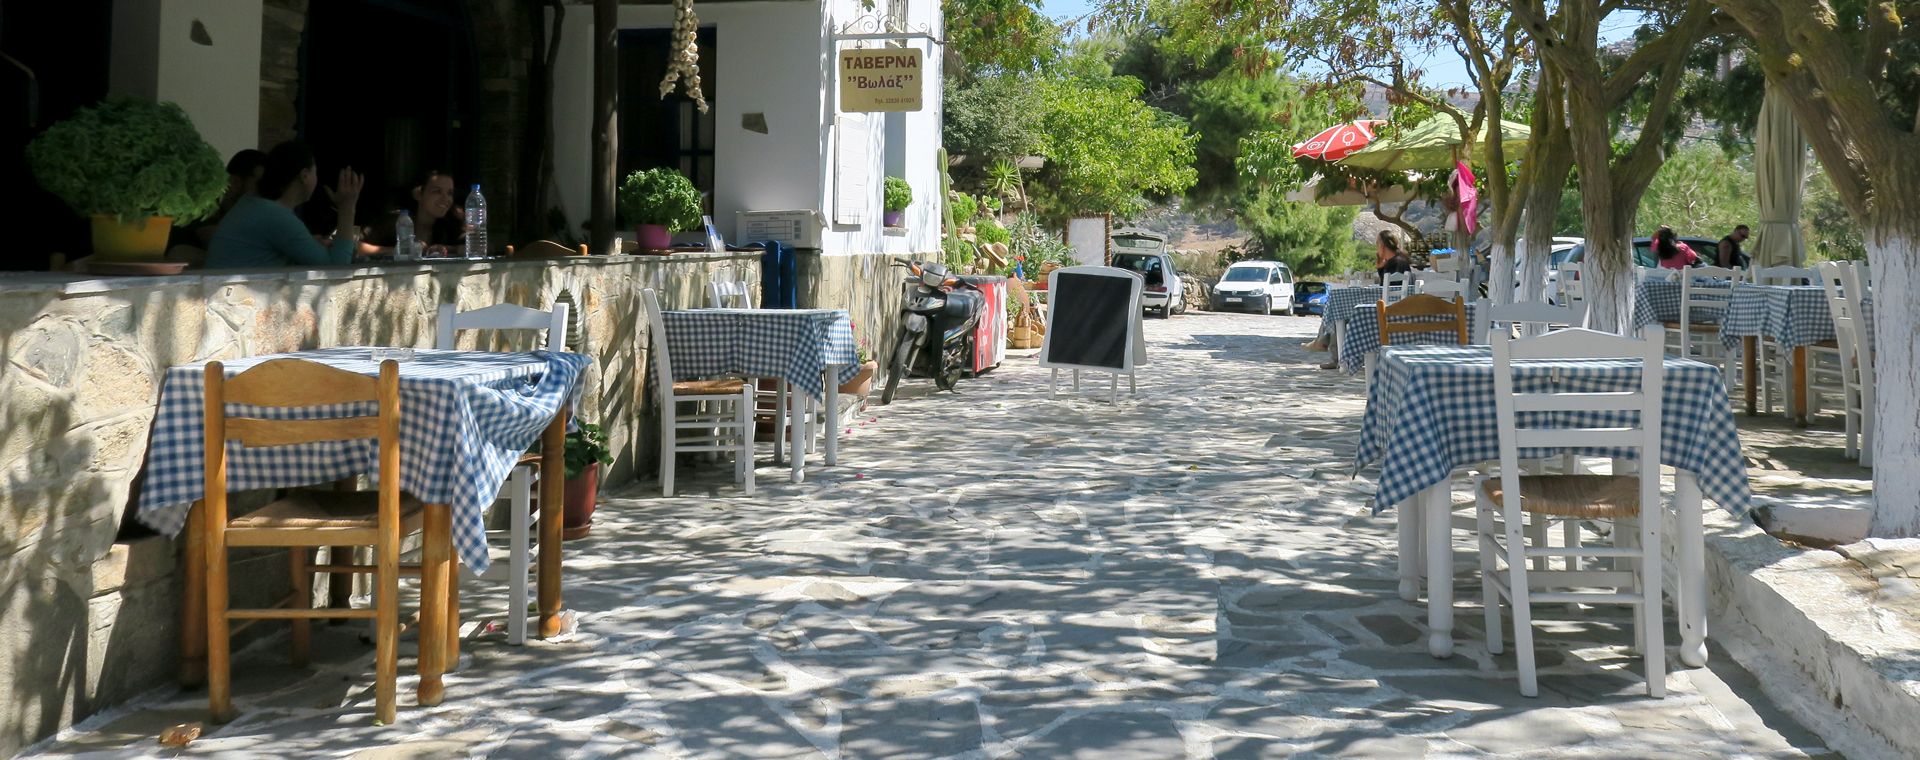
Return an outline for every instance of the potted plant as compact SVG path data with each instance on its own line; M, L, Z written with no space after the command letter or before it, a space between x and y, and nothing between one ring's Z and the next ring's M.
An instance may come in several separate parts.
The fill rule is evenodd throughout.
M701 226L701 195L690 180L678 171L666 167L632 172L623 181L618 197L620 212L628 222L636 225L636 240L642 249L662 250L671 246L671 233L696 229Z
M912 204L913 193L911 187L903 177L887 176L884 183L883 202L884 211L883 221L886 227L903 227L904 211Z
M863 338L858 338L857 358L860 363L859 372L852 378L838 387L839 392L857 397L865 397L870 395L877 370L877 363L874 359L868 342Z
M568 433L565 440L564 458L566 480L564 486L564 539L571 540L585 536L590 532L597 499L598 474L602 465L610 465L612 461L605 434L600 426L581 422L575 430Z
M228 183L223 163L216 150L203 140L184 111L175 103L158 103L117 96L75 113L73 117L50 127L27 147L27 161L38 183L92 223L93 252L106 261L158 261L162 258L173 223L199 219L215 211Z

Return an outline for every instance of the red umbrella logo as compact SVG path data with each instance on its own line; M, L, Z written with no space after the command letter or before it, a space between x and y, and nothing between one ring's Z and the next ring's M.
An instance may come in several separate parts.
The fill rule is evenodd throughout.
M1380 120L1362 120L1334 126L1324 130L1294 147L1293 156L1297 158L1308 158L1331 162L1339 161L1364 148L1374 139L1376 126L1386 122Z

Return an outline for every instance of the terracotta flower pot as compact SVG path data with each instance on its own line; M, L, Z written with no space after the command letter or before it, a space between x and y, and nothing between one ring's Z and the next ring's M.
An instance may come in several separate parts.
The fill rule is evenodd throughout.
M573 540L588 535L592 526L592 517L596 507L599 463L591 462L578 476L565 480L563 509L564 519L563 536L565 540Z
M641 249L662 250L672 247L672 235L665 225L651 224L643 224L636 227L636 242Z
M870 396L877 370L877 361L868 361L860 365L860 372L852 379L840 385L838 389L839 393L862 397Z
M120 261L158 261L164 257L173 221L172 217L151 217L124 222L111 214L96 214L91 216L91 229L94 254L103 260Z

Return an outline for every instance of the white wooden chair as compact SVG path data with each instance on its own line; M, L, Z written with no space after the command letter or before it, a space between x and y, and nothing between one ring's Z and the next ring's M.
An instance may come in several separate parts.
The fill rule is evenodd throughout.
M1468 286L1464 283L1452 280L1429 280L1416 284L1419 293L1445 298L1459 297L1464 298L1468 295Z
M1739 365L1729 359L1733 352L1724 347L1719 339L1720 320L1725 319L1732 295L1732 286L1741 280L1742 271L1711 266L1688 269L1681 278L1681 299L1679 321L1664 323L1664 327L1677 333L1676 355L1699 360L1718 367L1730 392L1733 385L1732 371Z
M1388 273L1381 276L1381 299L1390 305L1413 293L1412 288L1414 281L1412 273L1408 272Z
M1567 262L1558 266L1556 281L1556 302L1561 305L1571 305L1586 302L1586 283L1582 278L1583 264L1579 262Z
M1516 341L1497 331L1493 337L1495 399L1500 458L1498 475L1482 479L1476 492L1476 516L1489 652L1502 653L1501 598L1511 606L1521 694L1539 695L1532 634L1532 603L1616 603L1636 606L1635 641L1644 657L1649 696L1665 697L1665 654L1662 596L1662 516L1659 456L1664 365L1662 329L1649 326L1638 339L1574 328ZM1517 390L1513 362L1546 359L1637 359L1642 367L1639 389L1633 393ZM1593 447L1634 451L1638 465L1636 475L1522 475L1520 451ZM1529 544L1529 519L1539 522L1578 520L1607 521L1613 524L1614 546L1556 547ZM1542 412L1634 411L1639 417L1631 428L1531 428ZM1580 570L1580 558L1609 558L1617 562L1611 570ZM1563 558L1566 569L1549 569L1553 558Z
M1822 262L1816 266L1817 276L1826 293L1831 318L1834 324L1840 359L1846 438L1845 450L1848 457L1859 459L1864 467L1872 464L1874 386L1873 381L1871 336L1867 334L1862 302L1854 295L1866 293L1854 262Z
M1495 305L1483 299L1476 312L1486 329L1483 333L1489 341L1491 332L1503 330L1511 334L1516 327L1521 335L1527 337L1566 327L1584 327L1587 304L1565 305L1531 302Z
M1669 281L1674 279L1680 274L1680 270L1657 266L1655 267L1635 267L1636 281L1642 283L1652 281Z
M1806 350L1809 405L1817 411L1821 393L1842 399L1843 405L1848 393L1842 369L1846 360L1837 339L1807 346ZM1791 373L1794 369L1791 360L1791 352L1771 339L1763 336L1757 340L1758 394L1764 411L1772 414L1775 396L1779 396L1783 407L1790 406ZM1818 285L1821 277L1812 269L1787 266L1777 266L1750 270L1751 282L1762 285Z
M505 490L509 503L509 556L506 581L508 585L507 638L511 645L524 645L529 620L528 605L528 570L531 564L530 533L533 529L531 511L532 489L541 465L537 455L526 455L510 472ZM541 331L536 340L521 345L540 350L564 350L569 312L567 303L555 303L551 312L510 304L497 304L465 312L458 312L454 304L441 304L436 321L436 349L456 348L458 332L471 330L530 332Z
M747 282L722 280L708 283L708 299L710 308L740 308L749 309L754 308L752 289Z
M660 477L663 495L673 497L676 457L683 452L732 452L735 457L735 477L749 496L754 491L754 420L755 387L743 379L676 380L673 375L666 330L657 293L652 289L643 289L642 299L652 338L651 359L654 366L656 394L660 401L661 451Z

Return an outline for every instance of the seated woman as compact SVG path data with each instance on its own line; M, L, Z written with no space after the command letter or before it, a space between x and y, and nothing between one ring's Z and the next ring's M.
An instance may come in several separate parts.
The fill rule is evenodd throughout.
M411 213L416 237L426 257L464 256L464 215L455 211L454 195L456 186L450 174L437 170L429 170L422 176L419 184L412 188L411 195L414 207ZM398 214L396 210L371 228L359 249L363 255L392 254L397 243L397 226Z
M291 141L275 146L268 154L265 169L259 181L257 194L241 198L222 220L210 244L206 266L212 268L265 267L296 265L316 266L346 264L354 258L358 234L354 224L354 207L365 181L349 167L341 169L336 189L328 192L339 216L335 233L325 247L312 235L293 210L311 198L319 186L314 154L303 142Z
M1659 267L1674 269L1684 269L1699 265L1700 260L1697 254L1683 242L1678 241L1673 230L1668 227L1661 227L1654 236L1653 249L1659 260Z

